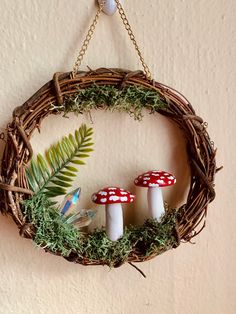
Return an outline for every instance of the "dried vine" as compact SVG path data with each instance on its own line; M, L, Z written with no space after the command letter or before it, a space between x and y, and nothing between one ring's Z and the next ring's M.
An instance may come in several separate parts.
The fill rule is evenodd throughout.
M188 193L187 202L178 209L178 222L175 232L176 239L178 244L182 241L189 241L204 228L208 205L215 198L214 183L215 174L217 170L215 158L216 151L206 129L206 123L197 115L189 102L175 90L155 81L148 80L142 71L131 72L119 69L106 69L102 68L94 71L80 72L75 76L71 73L56 73L51 81L46 84L21 106L14 109L12 122L8 124L6 143L0 175L0 195L2 211L12 216L19 229L22 236L33 239L36 232L35 227L24 214L21 205L22 201L32 195L26 177L25 168L34 153L30 143L30 139L35 129L39 129L42 122L46 117L52 114L58 114L58 110L52 108L52 104L62 106L65 99L76 94L79 88L85 89L93 85L100 86L114 86L120 88L134 86L150 89L158 93L162 102L169 104L165 108L157 107L156 112L172 120L181 128L186 140L186 145L191 174L191 181ZM148 256L140 249L131 253L128 258L129 263L147 260L156 256L156 251ZM68 260L86 265L93 264L105 264L99 260L92 263L87 259L82 259L71 253L67 258ZM97 105L97 109L106 109L106 103Z

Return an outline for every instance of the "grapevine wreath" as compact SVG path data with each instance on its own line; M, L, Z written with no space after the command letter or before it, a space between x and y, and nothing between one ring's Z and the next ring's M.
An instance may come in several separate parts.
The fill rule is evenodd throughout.
M54 74L53 79L46 84L21 106L14 109L12 121L8 124L6 142L0 173L0 196L2 212L11 215L19 229L21 236L31 239L46 251L64 257L69 261L85 265L106 265L118 267L127 261L136 268L132 263L146 261L172 248L177 248L181 241L190 241L204 228L208 204L215 199L214 182L216 172L215 149L206 129L207 125L195 112L190 103L177 91L151 79L149 70L142 58L133 35L131 36L144 68L144 72L102 68L95 70L79 71L78 67L91 37L91 33L85 41L73 72ZM112 239L103 227L90 232L83 228L83 221L88 221L89 213L80 214L72 212L68 215L64 215L66 204L79 194L80 188L71 196L68 190L77 171L76 167L82 165L92 151L92 129L83 125L76 131L50 147L45 156L34 156L30 140L35 130L40 130L41 123L51 115L67 115L70 111L79 114L90 113L91 110L112 110L124 111L141 122L144 109L151 114L158 113L173 121L181 130L186 142L186 147L191 175L191 179L186 203L175 209L170 209L165 203L165 212L159 220L152 216L140 226L128 226L118 238ZM62 211L55 202L54 196L67 194L67 198ZM119 11L129 34L132 33L120 2L116 0ZM122 198L128 191L119 188L119 195L112 198L134 201L133 195L129 194ZM102 9L101 4L92 25L96 25L98 17ZM134 182L141 185L142 176L139 176ZM109 190L100 190L100 195L107 195ZM98 194L93 196L93 201L98 202ZM175 181L172 175L168 182ZM75 226L78 221L81 228ZM149 171L146 177L150 176Z

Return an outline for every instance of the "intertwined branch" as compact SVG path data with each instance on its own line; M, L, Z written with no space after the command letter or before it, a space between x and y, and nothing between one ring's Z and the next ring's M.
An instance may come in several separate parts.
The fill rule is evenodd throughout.
M70 73L56 73L51 81L46 84L24 104L14 110L12 122L8 126L8 135L2 163L2 168L0 176L1 210L11 215L20 229L21 235L30 238L34 238L35 228L22 212L21 201L29 197L32 193L26 178L25 169L32 157L33 151L30 143L30 139L35 129L39 129L44 118L51 114L58 114L57 110L51 110L53 103L57 106L63 106L65 98L74 95L80 89L85 89L95 84L99 86L114 86L118 88L133 86L139 86L143 88L148 88L158 93L161 100L167 104L166 108L157 107L156 112L172 120L181 128L186 141L186 146L191 174L191 181L186 202L178 210L178 223L176 227L176 236L178 243L182 240L189 241L201 231L205 225L205 220L208 205L215 198L214 183L215 174L217 170L215 158L216 150L206 130L206 123L197 115L189 102L178 92L160 83L148 80L142 71L131 72L119 69L106 69L102 68L95 71L80 72L75 77ZM132 262L142 261L157 256L156 252L145 257L144 252L140 249L131 253L128 260ZM72 254L66 259L83 264L90 264L89 260L79 258ZM97 109L106 109L106 103L97 105ZM92 264L105 264L98 260Z

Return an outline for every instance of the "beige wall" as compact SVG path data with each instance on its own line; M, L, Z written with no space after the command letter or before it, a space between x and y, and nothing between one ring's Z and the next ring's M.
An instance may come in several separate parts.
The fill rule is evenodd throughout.
M236 275L235 188L235 115L236 45L235 0L222 1L184 0L147 1L126 0L125 7L147 61L156 79L178 89L190 99L198 114L209 123L209 132L218 149L217 163L224 166L224 171L218 173L216 183L217 199L209 208L207 227L196 240L196 245L184 244L176 250L168 252L158 258L140 265L147 276L146 281L128 265L112 271L105 267L84 267L68 263L63 259L44 253L27 240L20 238L16 227L11 220L0 216L0 314L46 313L153 314L232 314L236 312ZM70 70L95 9L93 0L0 0L0 126L4 127L9 120L14 107L22 103L42 85L51 78L54 72ZM188 180L182 137L176 127L161 117L146 116L142 123L135 122L123 114L93 113L97 150L88 162L88 166L83 168L76 184L82 186L83 194L81 202L83 206L90 207L89 196L98 188L107 184L118 184L132 189L132 180L138 172L151 168L162 168L175 171L178 181L176 187L167 191L165 197L173 206L182 201ZM93 68L101 66L136 69L141 66L117 16L111 17L103 16L82 67L88 64ZM82 118L73 117L69 120L53 117L44 122L41 135L35 134L33 141L35 151L43 151L51 142L73 130L81 123ZM144 209L138 212L136 208L126 208L126 222L141 222L146 214L145 196L141 193L139 197L139 207ZM101 209L94 223L99 226L104 223L104 214ZM119 131L124 139L120 140ZM90 121L83 116L83 121Z

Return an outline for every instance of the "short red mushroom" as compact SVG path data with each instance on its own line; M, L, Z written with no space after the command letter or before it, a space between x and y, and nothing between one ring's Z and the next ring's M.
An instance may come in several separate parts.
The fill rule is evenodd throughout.
M107 187L100 190L92 195L92 201L97 204L105 205L106 213L106 231L107 235L110 240L115 241L119 239L123 234L123 215L121 203L130 203L134 201L134 196L128 191L121 188L115 187Z
M151 217L157 219L159 222L165 211L163 199L162 192L161 188L164 187L173 185L176 181L176 178L171 174L165 171L161 171L153 170L154 171L149 171L137 177L134 182L135 185L140 187L144 187L148 188L147 197L148 203L148 207L151 214Z

